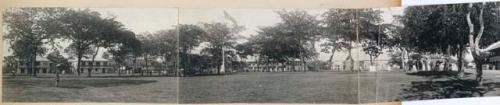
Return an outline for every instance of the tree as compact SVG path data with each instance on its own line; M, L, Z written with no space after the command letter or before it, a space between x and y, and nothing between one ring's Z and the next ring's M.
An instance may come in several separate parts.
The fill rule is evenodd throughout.
M120 32L126 30L120 22L114 20L115 18L113 17L109 18L103 18L98 21L97 24L102 27L96 30L97 33L94 39L91 39L91 47L93 47L89 49L93 49L93 53L92 55L90 68L92 68L94 67L95 59L101 47L106 48L107 48L114 44L119 42L114 41L116 37L121 37ZM138 49L136 45L134 49L135 53L136 51L136 55L138 54L137 50L139 50L139 47ZM88 72L88 77L90 77L92 72L93 71L89 69ZM135 41L137 40L131 40L134 42L131 42L137 44L139 43Z
M45 54L48 47L43 45L48 45L52 47L56 46L56 42L54 41L60 37L60 28L59 26L61 22L57 19L68 10L64 8L22 8L20 9L8 9L3 18L6 32L3 37L6 41L10 42L10 49L13 53L13 56L20 60L25 62L28 69L28 73L32 75L32 76L36 76L37 71L35 71L36 61L36 56L40 56Z
M52 67L50 68L54 68L56 69L56 73L55 86L58 87L59 87L60 75L61 71L64 70L69 70L71 68L71 64L68 60L68 59L61 55L57 49L56 51L52 52L49 55L48 53L47 59L52 62L50 66Z
M290 38L290 43L297 43L298 45L294 47L294 48L298 50L299 54L298 55L302 66L304 71L307 71L306 59L309 59L314 58L314 60L317 54L315 51L315 42L319 39L320 31L318 28L320 22L316 20L316 17L309 14L305 11L288 11L285 10L281 11L277 11L277 13L280 17L282 21L282 23L278 23L276 27L282 27L277 29L283 29L282 34L287 37L285 38Z
M80 68L81 64L81 61L83 57L87 58L89 57L87 56L92 54L91 47L92 39L94 39L96 35L95 30L99 27L95 24L99 22L97 22L100 18L99 13L95 12L93 12L87 9L88 10L72 10L70 11L66 14L61 17L61 21L63 21L64 30L66 31L66 39L71 40L71 42L70 46L65 49L65 52L68 53L73 56L77 57L77 66L76 71L79 77L83 69Z
M155 38L156 45L155 47L157 48L158 56L160 56L164 65L166 71L168 72L172 72L176 73L173 75L178 75L177 72L177 68L178 44L178 40L177 31L173 29L169 30L161 30L154 33L153 34Z
M381 53L382 55L382 50L377 44L372 42L368 42L367 44L363 44L363 50L366 54L370 56L370 65L373 65L374 63L374 59L378 57Z
M115 43L109 47L107 48L109 53L113 56L111 57L116 64L119 68L119 75L121 76L121 67L127 64L128 61L132 61L135 70L135 63L136 59L141 53L141 49L142 43L135 37L135 33L131 31L127 30L124 30L117 33L121 36L114 39Z
M220 73L225 71L221 71L221 68L225 65L223 65L225 61L224 59L229 56L224 54L225 52L229 52L225 50L225 49L233 47L233 46L236 42L235 43L236 35L244 28L237 26L233 27L229 27L227 24L223 23L204 23L200 25L202 26L201 27L205 32L205 36L201 39L205 42L209 42L209 46L206 48L202 49L202 52L212 55L213 60L219 63L215 63L216 65L220 65L217 70L217 74L222 74Z
M481 42L488 41L483 39L482 40L483 34L490 34L492 33L497 34L499 33L485 31L485 28L491 28L495 29L497 27L493 27L488 24L485 25L484 11L485 12L491 12L495 13L492 15L496 15L499 12L498 7L496 4L489 4L489 5L483 2L482 5L478 6L474 8L474 4L472 4L472 3L468 5L468 11L466 15L466 18L469 29L469 43L470 51L473 56L474 60L474 62L476 65L476 80L479 86L482 85L483 80L482 77L482 65L487 62L488 58L492 56L493 54L492 50L500 48L500 41L491 44L484 48L480 48L481 46L485 46L480 44ZM479 30L476 34L475 26L470 15L474 14L478 15L479 26ZM499 20L496 17L493 21L495 22ZM477 13L478 8L479 9L479 13ZM490 22L492 21L491 19Z
M154 55L155 48L154 47L153 42L152 38L153 39L152 35L149 33L141 33L143 34L138 34L138 39L142 44L141 49L142 47L142 54L141 52L143 59L144 57L145 70L141 70L141 76L144 76L144 71L149 72L149 66L151 66L147 64L151 63L149 61L151 57L152 59L152 55Z
M12 56L5 56L3 60L4 65L3 66L3 70L11 73L12 75L13 76L14 76L15 78L18 67L18 65L19 61L15 58L17 57L15 57L11 55Z
M110 28L105 26L109 26L108 22L100 16L101 15L97 12L86 9L84 10L70 10L59 19L63 22L61 30L64 30L64 34L66 38L71 41L71 45L67 49L68 53L72 53L72 55L76 56L77 60L77 68L76 68L78 76L84 71L80 68L81 64L82 58L94 54L91 52L97 53L98 48L94 52L92 48L93 47L99 48L101 43L107 41L98 41L100 40L99 36L111 33L113 33L108 31L114 31L112 24ZM88 69L89 77L92 69ZM116 23L111 19L111 24ZM113 38L112 36L107 38Z
M324 27L324 35L323 37L328 39L328 43L323 46L329 45L332 47L325 47L328 48L322 51L326 52L330 48L332 53L338 50L336 49L342 49L342 47L348 50L349 56L345 59L352 64L354 64L354 60L352 58L352 49L356 47L353 43L354 42L360 43L365 41L365 44L372 43L375 41L382 41L377 39L386 36L379 30L382 25L381 22L382 22L381 15L381 11L372 9L330 9L322 15ZM348 69L350 70L354 70L354 66L349 66Z
M422 52L434 54L441 54L449 57L449 56L458 54L460 59L462 59L462 56L465 49L466 40L465 36L467 32L466 31L466 24L463 20L464 16L464 4L454 4L452 5L440 5L420 7L411 7L406 10L401 20L405 27L402 30L407 38L409 39L409 47L411 47L417 52ZM463 63L459 62L459 71L462 71L462 64ZM445 65L450 65L447 61ZM449 66L445 66L447 70ZM441 28L434 28L439 27Z
M448 56L453 55L457 55L459 58L458 62L460 75L463 75L463 63L462 63L467 44L470 39L470 30L471 28L466 20L469 13L475 17L471 17L471 22L475 22L479 21L478 15L480 14L478 10L479 6L475 6L472 10L467 4L452 4L448 5L420 6L406 8L403 16L401 20L404 26L402 30L403 35L409 40L408 46L418 52L427 53L442 54ZM487 3L484 7L483 19L485 28L484 31L484 36L489 38L482 39L478 46L485 46L490 43L493 43L499 39L497 25L500 24L497 17L499 12L496 3ZM480 26L474 24L472 28L480 28Z
M394 19L387 29L387 35L388 37L387 42L389 49L389 51L394 51L392 55L391 53L391 57L390 62L398 62L396 63L391 63L394 64L398 64L400 67L400 69L406 70L409 68L407 63L405 60L405 58L409 56L408 50L409 51L410 50L409 43L410 39L409 41L408 35L403 32L402 32L404 27L402 23L401 24L403 18L399 15L394 15L393 17ZM395 54L399 54L400 55L395 55ZM400 61L395 61L395 60L399 60Z
M180 57L181 67L185 72L189 72L192 73L193 69L191 68L192 63L191 61L190 54L194 47L197 47L203 40L201 39L205 36L205 32L201 27L194 25L180 25L178 26L179 30L179 43Z

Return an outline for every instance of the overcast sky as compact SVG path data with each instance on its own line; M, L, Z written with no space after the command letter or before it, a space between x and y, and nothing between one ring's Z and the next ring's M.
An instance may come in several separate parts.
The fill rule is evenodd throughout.
M255 35L259 28L263 26L271 26L281 21L275 12L283 9L222 9L224 8L216 9L188 9L166 8L89 8L92 10L100 12L104 17L112 16L116 16L116 20L124 24L126 28L136 33L137 34L147 32L153 32L165 29L173 29L176 24L197 24L201 22L223 22L230 23L224 17L223 10L227 11L239 24L245 26L246 30L240 33L243 37L250 37L251 35ZM402 15L402 9L397 7L395 8L380 8L383 12L382 17L385 23L389 23L392 22L392 15ZM320 16L327 9L299 9L301 10L305 10L314 16ZM328 54L321 53L319 58L323 60L328 59ZM343 53L336 53L336 60L342 60ZM7 51L8 45L4 43L4 54L8 55L11 54ZM66 46L68 42L62 42L62 46ZM295 10L293 9L285 9L288 10Z

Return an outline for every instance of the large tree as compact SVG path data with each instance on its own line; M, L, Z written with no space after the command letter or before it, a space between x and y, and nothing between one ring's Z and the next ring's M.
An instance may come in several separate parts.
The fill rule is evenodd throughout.
M28 68L28 73L33 76L36 76L37 71L35 71L36 61L36 57L40 56L45 54L47 50L47 44L53 48L57 45L55 40L60 37L60 22L59 17L65 13L66 13L67 9L63 8L20 8L18 9L8 9L3 16L4 24L6 32L3 37L3 39L8 41L10 46L9 50L13 52L12 54L15 58L20 60L26 63L26 68Z
M479 22L479 8L482 6L476 6L472 9L468 9L467 4L450 4L448 5L442 5L420 6L410 7L406 8L402 17L401 22L404 26L402 30L402 35L408 39L408 47L416 52L436 54L440 54L448 56L453 55L457 55L459 59L458 64L460 75L463 71L463 58L468 43L470 31L469 32L470 27L466 21L469 11L474 17L470 18L472 22ZM499 39L498 35L498 24L500 24L497 14L499 14L497 3L487 3L484 7L483 19L485 28L484 31L485 35L481 42L478 46L485 46ZM480 25L475 25L471 28L480 28Z
M184 71L186 73L193 73L194 70L192 68L191 54L190 54L193 49L198 46L203 41L202 38L204 37L205 33L205 31L200 27L196 25L187 25L183 24L178 26L179 36L179 47L181 67Z
M153 34L155 38L155 42L157 42L155 47L157 47L158 48L157 53L158 51L158 56L160 56L164 65L164 67L166 68L162 69L168 72L172 72L176 74L173 75L178 75L177 70L178 56L178 37L177 30L173 29L169 29L171 30L161 30L154 33Z
M276 34L282 34L283 38L289 38L287 41L293 45L297 45L292 48L298 51L298 57L303 68L301 69L306 72L308 68L306 64L307 64L306 60L311 59L315 59L317 54L315 51L315 44L319 38L321 34L319 28L319 22L316 18L316 16L311 15L305 11L289 11L284 10L275 12L279 15L280 19L281 17L282 22L277 24L278 29L282 32Z
M498 14L500 13L499 6L495 3L487 3L489 4L483 2L482 5L478 5L474 6L474 4L468 4L468 11L466 15L466 20L469 31L468 37L469 43L470 51L474 59L474 63L476 64L476 80L479 86L482 85L483 80L482 77L482 65L488 62L488 59L496 53L498 54L498 51L493 50L500 48L500 43L498 34L500 34L498 30L500 22ZM478 21L479 26L475 25ZM485 39L481 37L488 37ZM476 16L478 18L472 18ZM476 29L479 28L479 30Z
M92 54L91 48L94 43L96 38L102 33L102 29L101 22L102 18L99 13L91 10L86 9L84 10L70 10L59 19L63 22L62 29L66 32L64 34L67 39L71 41L71 45L67 49L68 53L72 53L77 59L77 65L76 70L79 77L83 71L80 67L83 58ZM88 72L91 72L90 68Z
M94 48L91 50L93 53L91 59L91 63L90 68L94 67L95 60L101 48L107 48L118 42L116 40L117 37L122 37L121 32L126 30L120 22L116 21L114 17L110 17L106 18L103 18L99 20L99 22L95 23L102 27L96 30L96 35L91 41L91 48ZM135 55L137 55L141 52L137 51L140 50L140 47L135 46ZM136 40L132 40L134 44L134 45L141 44L136 41ZM88 70L88 77L90 77L92 72L92 70ZM133 57L136 58L136 56Z
M210 54L213 59L216 63L213 64L217 65L221 65L219 66L218 67L217 74L221 74L221 72L226 72L222 70L223 66L226 61L224 60L232 54L226 54L224 53L229 53L232 51L226 50L233 47L236 43L236 37L237 35L243 28L236 25L232 27L224 23L204 23L200 25L205 32L204 38L203 36L202 39L204 42L208 42L209 46L201 50L205 53Z
M127 30L119 31L120 37L115 38L115 42L112 46L107 48L107 49L111 56L111 58L115 63L116 66L120 68L118 72L120 76L122 71L120 67L126 66L127 64L131 64L128 62L132 62L132 64L135 68L135 61L137 57L141 54L141 48L142 44L139 39L136 38L135 34L131 31Z
M138 38L142 44L141 48L142 53L141 53L144 60L144 65L145 69L143 70L141 70L141 76L145 75L144 74L144 71L149 72L150 72L149 66L153 66L151 65L150 65L152 61L150 60L154 60L157 56L157 49L155 44L155 40L154 36L150 33L143 33L138 35Z
M384 32L385 25L380 22L382 22L381 15L381 11L373 9L330 9L322 15L324 27L324 32L323 37L328 39L327 43L323 45L325 49L324 52L335 52L339 49L343 48L348 49L349 55L346 59L350 64L354 64L354 60L352 58L352 49L359 46L362 43L368 44L373 43L379 43L379 45L375 46L371 45L367 45L366 51L371 53L377 51L381 49L380 44L382 40L378 40L381 38L385 38L386 36ZM350 70L354 70L354 66L349 66L348 69ZM372 57L379 54L370 54ZM353 42L359 43L354 45ZM334 54L332 53L332 58ZM326 46L330 45L330 47Z

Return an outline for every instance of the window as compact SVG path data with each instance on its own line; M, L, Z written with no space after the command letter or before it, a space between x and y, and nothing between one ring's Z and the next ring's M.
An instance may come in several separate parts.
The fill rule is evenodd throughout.
M42 73L47 73L47 69L43 68L45 69L42 69Z
M40 65L40 62L37 62L35 63L37 67L38 66Z
M96 62L96 66L100 66L101 63L100 62Z
M20 73L21 71L21 73L25 73L25 69L21 69Z

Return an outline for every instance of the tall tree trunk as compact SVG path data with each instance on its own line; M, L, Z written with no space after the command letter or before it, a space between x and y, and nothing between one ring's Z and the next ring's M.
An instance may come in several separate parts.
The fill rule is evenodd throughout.
M60 74L61 70L60 69L56 67L56 73L55 86L58 87L59 87L60 78Z
M452 70L450 61L451 57L451 47L448 47L446 50L445 65L444 70L447 71L451 71Z
M474 25L471 20L471 11L468 12L466 16L467 24L468 22L469 32L469 44L471 51L472 54L474 58L474 61L476 65L476 80L478 84L478 86L481 86L482 84L482 65L485 62L488 55L486 55L484 51L483 53L479 47L479 44L484 31L484 25L483 14L483 10L485 6L485 2L483 2L480 11L479 17L480 29L475 39L474 38ZM469 9L472 9L473 7L473 3L469 4Z
M482 73L483 69L482 68L483 62L476 62L476 75L475 80L476 80L478 85L481 86L482 84L482 79L483 81L482 77L483 71Z
M133 75L137 69L137 57L135 54L133 57L133 67L131 72L132 72Z
M352 42L351 40L348 48L349 52L348 51L348 56L347 60L349 60L348 63L349 61L350 65L347 65L349 70L352 71L354 71L354 61L352 57Z
M333 61L334 55L336 50L334 46L332 49L332 53L328 61L328 63L329 63L331 67L330 68L333 72L334 68L335 65Z
M33 64L32 62L33 72L34 70L33 75L34 76L36 77L38 72L36 62L37 64L37 57L36 59L37 54L37 50L38 48L36 43L35 41L35 45L33 51L34 49L33 53L32 58L33 56L32 60Z
M81 56L83 55L79 53L77 59L77 75L80 76L81 72L81 66L80 68L81 64L81 60L83 56Z
M91 74L92 70L91 69L94 69L95 59L99 51L99 47L97 46L96 45L96 50L92 57L91 65L90 66L91 70L90 68L88 71L88 75L86 76L91 77Z
M148 72L148 57L147 59L148 55L146 53L144 56L145 68L143 71L141 68L141 76L144 76L144 71Z
M464 76L463 63L463 57L464 49L464 45L459 45L458 60L458 73L459 71L458 76L460 78Z

